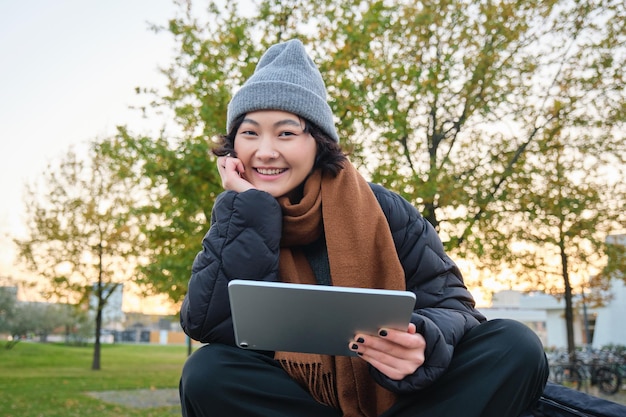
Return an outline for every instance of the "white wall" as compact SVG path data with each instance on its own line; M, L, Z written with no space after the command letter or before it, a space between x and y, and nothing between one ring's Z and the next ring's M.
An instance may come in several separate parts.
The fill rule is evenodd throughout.
M593 347L598 348L611 344L617 344L626 346L626 286L622 280L614 280L611 287L611 292L614 298L604 307L596 310L597 314L593 343Z
M480 310L488 319L505 318L516 320L526 324L537 333L546 348L567 348L567 333L564 315L565 304L563 299L559 300L550 295L539 293L524 294L516 291L507 290L494 295L492 308L481 308ZM582 315L576 315L574 323L574 334L575 344L582 345L584 340L583 335L584 327L582 321Z

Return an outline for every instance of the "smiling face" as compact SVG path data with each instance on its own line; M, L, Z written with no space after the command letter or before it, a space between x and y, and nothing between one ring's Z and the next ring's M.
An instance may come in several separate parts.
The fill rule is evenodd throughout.
M297 116L288 112L269 110L247 113L235 136L234 147L237 156L245 166L245 172L244 177L256 188L267 192L276 198L290 194L300 186L311 172L315 160L317 147L316 141L310 133L305 132L305 122Z

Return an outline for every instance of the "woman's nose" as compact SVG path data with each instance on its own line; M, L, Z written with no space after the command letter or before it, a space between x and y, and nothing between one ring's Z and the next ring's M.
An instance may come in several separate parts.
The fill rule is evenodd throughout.
M278 157L278 153L270 141L266 140L262 140L264 141L260 141L259 146L256 153L258 158L265 159L274 159Z

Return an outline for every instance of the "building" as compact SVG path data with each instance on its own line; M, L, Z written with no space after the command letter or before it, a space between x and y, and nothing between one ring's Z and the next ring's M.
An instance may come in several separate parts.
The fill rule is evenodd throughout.
M593 341L593 347L600 347L612 344L626 345L626 327L623 322L626 317L626 281L626 271L621 271L621 277L618 277L612 281L610 291L613 297L605 307L597 309L597 317L595 323L595 331ZM626 246L626 234L608 236L607 242L616 245Z
M622 280L612 282L611 292L613 296L612 300L604 307L595 310L596 313L595 328L592 346L596 348L613 344L626 345L626 326L624 322L626 318L626 286Z
M103 329L110 330L121 330L125 321L125 315L122 309L123 303L123 283L115 286L112 291L106 287L103 290L103 297L108 297L105 305L102 311L102 321ZM97 284L94 284L92 293L90 294L89 301L89 309L95 320L95 312L97 311L98 301L96 294L97 288ZM111 292L110 294L105 291Z
M495 294L490 308L483 308L479 310L489 319L500 318L507 318L517 320L524 323L536 332L546 347L555 348L567 348L567 335L565 319L565 301L543 293L524 293L508 290ZM590 344L595 348L599 348L609 345L619 345L626 346L626 327L623 322L626 317L626 285L621 275L612 280L610 291L612 297L603 308L588 309L585 321L585 314L580 297L574 300L575 309L574 314L574 339L576 346ZM607 237L607 242L626 245L626 235L615 235Z
M558 300L553 296L542 293L524 293L517 291L507 290L494 294L490 308L481 308L480 310L488 319L505 318L520 321L535 331L545 347L554 348L560 348L567 347L567 336L564 313L565 309L565 300ZM582 314L576 314L574 320L575 344L584 344L584 325L582 321Z

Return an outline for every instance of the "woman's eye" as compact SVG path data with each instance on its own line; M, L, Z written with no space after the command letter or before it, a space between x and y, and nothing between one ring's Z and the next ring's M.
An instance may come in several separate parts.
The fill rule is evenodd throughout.
M241 131L240 134L244 135L253 136L251 135L256 135L256 132L249 130L243 130L245 131Z
M288 136L292 136L297 135L295 132L287 131L283 132L282 132L278 135L282 137Z

